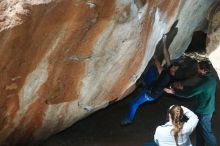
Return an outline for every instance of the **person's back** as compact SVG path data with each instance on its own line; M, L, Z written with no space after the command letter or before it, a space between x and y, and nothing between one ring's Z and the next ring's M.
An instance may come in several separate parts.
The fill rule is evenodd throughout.
M192 145L189 137L191 133L192 133L198 122L198 117L191 111L185 107L181 106L182 107L175 105L171 107L169 112L170 118L169 122L168 122L163 125L157 127L155 133L154 137L155 143L160 146L190 146ZM184 120L181 120L183 116L184 115L189 119L185 122L182 121Z
M199 93L200 90L201 92L201 93L197 95L197 99L196 112L199 113L210 113L214 112L215 108L215 97L216 85L217 85L216 81L211 73L207 73L209 74L204 75L201 77L201 81L197 84L201 85L196 87L195 90L197 89Z
M176 146L175 140L173 135L168 131L171 131L174 127L171 122L168 122L165 124L157 127L156 131L157 137L160 137L160 139L155 142L159 144L159 146ZM189 135L192 133L186 132L187 133L181 132L178 138L178 145L181 146L192 146L191 142L189 138Z

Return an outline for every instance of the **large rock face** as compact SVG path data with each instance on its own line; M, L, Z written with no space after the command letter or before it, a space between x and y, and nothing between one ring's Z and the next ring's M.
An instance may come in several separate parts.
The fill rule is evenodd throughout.
M214 4L212 9L211 10L209 17L210 22L209 24L207 46L207 51L209 55L209 58L218 74L219 79L220 77L220 1L219 1Z
M103 107L107 106L110 101L121 99L130 92L132 87L143 71L154 53L155 49L163 34L172 31L174 23L176 32L172 39L170 46L170 52L173 59L180 56L186 49L191 40L192 35L195 30L203 29L207 15L208 9L214 0L174 0L170 1L164 0L25 0L2 0L0 3L0 40L1 44L0 53L0 125L0 143L12 145L19 144L24 144L36 140L45 138L68 127L80 119Z

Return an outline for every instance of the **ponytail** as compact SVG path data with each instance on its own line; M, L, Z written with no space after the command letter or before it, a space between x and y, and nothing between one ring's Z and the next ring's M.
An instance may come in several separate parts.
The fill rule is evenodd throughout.
M174 136L175 142L176 142L176 146L180 146L178 144L178 136L181 131L183 127L183 123L182 119L183 115L183 108L182 110L181 106L175 105L174 106L173 105L169 111L170 116L172 121L172 123L174 126L174 127L171 131L171 132Z

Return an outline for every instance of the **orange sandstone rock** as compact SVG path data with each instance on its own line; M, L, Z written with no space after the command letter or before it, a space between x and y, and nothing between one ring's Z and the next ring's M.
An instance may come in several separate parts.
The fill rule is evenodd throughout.
M107 106L110 101L119 100L132 91L135 83L142 73L153 55L156 47L163 34L169 32L174 22L178 21L177 25L178 31L170 46L170 51L172 58L176 58L184 52L191 39L193 32L201 27L206 17L208 9L214 0L197 0L193 1L185 0L166 1L164 0L138 0L134 1L122 0L15 0L1 0L0 5L0 97L0 143L5 144L14 145L18 144L23 145L37 140L46 138L52 134L56 133L70 126L77 121L99 109Z

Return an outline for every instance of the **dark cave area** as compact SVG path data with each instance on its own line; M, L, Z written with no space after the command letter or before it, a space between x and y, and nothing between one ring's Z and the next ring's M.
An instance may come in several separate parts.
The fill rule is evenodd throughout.
M193 33L193 35L192 40L187 49L185 52L187 53L196 52L201 53L206 52L206 42L207 34L202 31L197 31Z

